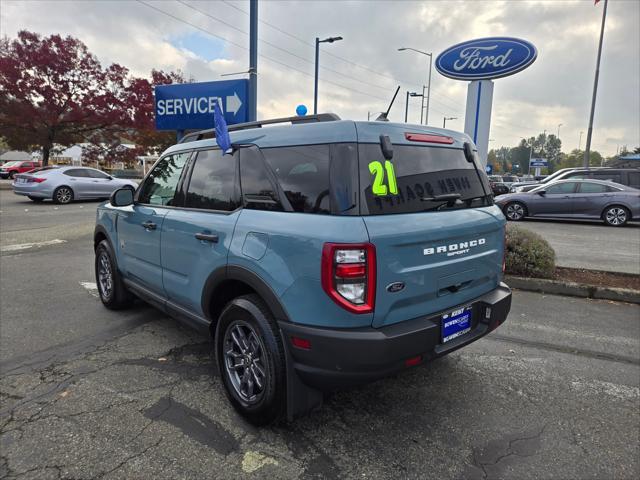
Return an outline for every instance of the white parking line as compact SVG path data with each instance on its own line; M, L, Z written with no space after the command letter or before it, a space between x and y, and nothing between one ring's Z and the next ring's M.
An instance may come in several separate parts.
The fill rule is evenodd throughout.
M54 239L48 241L28 243L20 244L8 245L0 247L0 252L11 252L24 250L46 246L59 244L66 243L66 240L58 239Z

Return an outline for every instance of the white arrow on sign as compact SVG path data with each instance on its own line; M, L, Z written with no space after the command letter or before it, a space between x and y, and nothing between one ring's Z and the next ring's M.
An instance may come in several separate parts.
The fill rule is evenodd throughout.
M235 116L242 105L242 102L239 97L238 97L236 92L234 92L233 96L227 96L226 99L226 109L227 113L232 112Z

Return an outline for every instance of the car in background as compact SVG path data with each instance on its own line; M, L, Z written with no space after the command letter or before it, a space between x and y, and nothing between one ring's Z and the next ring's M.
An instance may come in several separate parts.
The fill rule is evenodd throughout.
M500 197L494 201L502 210L508 221L519 221L526 217L540 216L549 217L561 217L587 219L601 219L609 226L623 226L630 220L640 218L640 190L623 185L606 181L596 180L561 180L548 185L542 185L528 192L512 193Z
M40 162L34 161L9 161L0 167L0 178L6 179L8 178L13 179L17 174L28 172L36 168L40 167Z
M38 202L49 199L58 204L66 204L76 200L109 198L112 192L120 188L128 187L134 190L138 187L134 181L116 178L101 171L93 168L68 166L55 168L44 168L33 172L17 175L12 185L15 194L27 196L31 200Z
M520 178L515 175L503 175L502 178L503 183L508 187L511 188L514 183L518 183L520 182Z
M509 187L503 183L501 176L497 175L488 175L489 182L493 195L496 196L504 194L509 193Z
M622 169L606 167L595 167L590 169L582 168L568 168L559 170L546 178L540 182L536 183L513 185L510 190L513 193L530 191L539 186L549 184L559 180L576 179L574 180L585 179L604 180L632 187L640 190L640 169L634 168Z

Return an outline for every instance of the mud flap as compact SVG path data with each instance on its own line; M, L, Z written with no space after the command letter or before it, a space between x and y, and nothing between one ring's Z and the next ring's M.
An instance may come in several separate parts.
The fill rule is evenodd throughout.
M318 390L308 386L301 381L293 366L293 360L290 354L288 345L285 335L280 331L281 338L285 353L286 363L286 386L287 390L286 395L287 403L286 408L287 412L287 421L292 421L296 418L304 415L315 409L320 408L323 402L323 393Z

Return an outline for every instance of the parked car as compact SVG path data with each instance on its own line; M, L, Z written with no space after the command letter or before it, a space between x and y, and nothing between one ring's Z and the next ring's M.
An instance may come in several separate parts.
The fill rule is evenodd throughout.
M511 186L515 183L519 183L520 181L519 177L515 175L503 175L502 178L503 183L508 187L511 188Z
M610 226L623 226L630 220L634 218L640 218L640 190L623 185L606 181L594 180L561 180L548 185L540 186L528 192L512 193L502 196L496 200L496 204L501 208L508 220L515 221L534 216L600 219Z
M6 179L8 178L12 179L18 174L27 172L41 166L40 162L34 161L10 161L1 166L0 167L0 178Z
M135 193L120 189L98 208L94 240L96 280L101 301L108 308L124 308L133 294L211 335L222 383L233 406L253 423L266 424L286 414L289 419L321 403L323 392L381 378L447 354L484 336L504 322L511 307L511 290L502 282L505 220L499 208L494 205L486 176L469 137L446 130L397 123L343 121L331 114L264 121L230 127L233 155L225 155L206 132L195 132L164 152Z
M494 196L502 195L509 192L509 187L503 183L501 176L497 175L491 175L487 178L489 178L489 183Z
M120 188L126 187L135 190L137 184L131 180L117 179L99 170L91 168L70 166L54 168L46 167L33 172L17 175L12 185L15 194L27 196L31 200L38 202L48 199L60 204L67 204L74 200L78 200L102 198L109 198L112 192Z
M540 182L536 183L512 185L510 192L524 192L532 190L540 185L546 185L559 180L576 179L574 180L585 179L605 180L629 186L633 188L640 189L640 169L631 168L627 169L621 169L605 167L586 168L572 168L562 169L549 176Z

